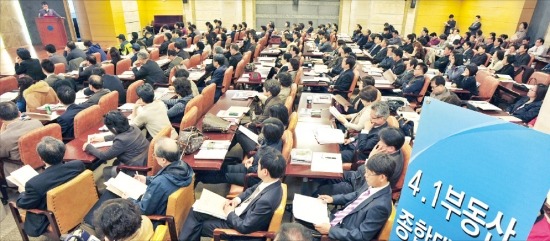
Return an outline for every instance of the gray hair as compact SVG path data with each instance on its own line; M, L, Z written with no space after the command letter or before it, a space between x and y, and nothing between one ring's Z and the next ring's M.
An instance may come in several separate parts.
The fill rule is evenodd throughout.
M50 136L47 136L42 138L42 139L37 145L36 149L38 153L42 160L48 164L53 165L61 163L63 160L65 152L65 144L61 141Z
M137 53L138 60L139 59L147 59L149 58L149 54L145 52L140 51L140 52Z
M163 158L170 162L175 162L180 160L180 155L181 155L179 146L177 145L176 141L167 137L163 137L158 139L154 146L154 152L157 157Z
M217 54L222 54L224 53L224 49L220 46L216 46L214 50L214 53Z
M280 82L274 79L269 79L265 81L264 86L265 90L271 93L272 96L276 96L280 93L281 87L281 86Z
M381 117L385 119L387 119L388 118L390 113L389 109L389 105L385 102L378 101L378 102L373 103L371 107L372 111L374 112L377 117Z

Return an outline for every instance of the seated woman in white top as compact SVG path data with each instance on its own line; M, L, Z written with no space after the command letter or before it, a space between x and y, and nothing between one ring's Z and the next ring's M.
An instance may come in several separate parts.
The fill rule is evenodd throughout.
M345 130L360 131L364 129L364 125L370 117L370 108L368 108L371 104L377 100L378 94L379 91L373 86L368 86L362 89L361 89L358 95L361 101L364 106L359 112L353 114L343 115L338 118L339 124L340 129Z
M503 68L504 64L503 62L504 56L504 51L502 50L498 50L500 51L497 51L493 54L491 63L488 67L488 70L492 73L494 73L498 71Z

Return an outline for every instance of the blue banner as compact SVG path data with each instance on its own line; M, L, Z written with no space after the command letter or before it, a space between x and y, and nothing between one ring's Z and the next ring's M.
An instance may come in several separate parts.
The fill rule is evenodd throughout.
M526 240L550 187L550 135L539 132L483 114L428 98L423 105L419 127L392 229L391 240Z

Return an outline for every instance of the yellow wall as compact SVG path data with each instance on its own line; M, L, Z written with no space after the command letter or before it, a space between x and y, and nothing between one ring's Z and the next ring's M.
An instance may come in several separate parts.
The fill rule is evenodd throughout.
M486 37L490 32L494 32L498 35L503 34L507 34L511 36L516 31L518 23L523 21L530 22L537 0L498 0L500 1L491 0L418 0L417 5L418 9L414 29L416 33L419 33L423 27L427 27L430 32L442 33L444 29L444 22L448 20L448 14L454 14L459 28L462 32L467 31L469 26L474 20L476 15L481 15L482 29Z
M89 39L102 45L102 47L112 46L118 43L116 36L121 33L126 33L126 28L122 11L123 0L102 0L100 1L74 1L76 14L78 18L81 38L85 40Z
M184 15L184 5L182 0L166 0L162 1L148 0L137 0L141 26L142 28L147 25L150 25L154 19L154 15ZM184 16L184 22L190 21L188 18L186 21L186 16Z

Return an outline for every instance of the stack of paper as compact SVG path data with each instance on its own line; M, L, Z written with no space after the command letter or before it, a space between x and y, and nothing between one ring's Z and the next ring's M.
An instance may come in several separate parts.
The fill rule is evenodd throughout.
M238 128L239 131L258 144L258 135L247 128L241 125Z
M223 209L227 199L207 189L203 189L200 199L196 200L193 206L193 210L197 212L204 213L221 219L226 220L227 216Z
M324 172L343 173L342 161L340 153L332 153L318 152L314 152L313 154L311 166L311 171L314 172Z
M325 94L327 95L315 95L313 99L313 103L318 104L330 104L332 100L332 96L329 94Z
M56 110L62 110L66 109L66 106L60 103L56 104L46 104L37 108L39 110L46 110L46 106L49 106L51 111Z
M311 165L313 152L309 149L292 149L291 152L291 160L290 164L305 165Z
M251 98L257 95L259 93L256 91L238 91L240 92L236 92L231 98L232 99L245 100L249 98Z
M0 102L11 101L15 99L18 95L19 93L16 91L11 91L13 92L8 92L4 93L1 95L0 96Z
M125 71L120 75L117 76L120 78L133 78L134 76L134 75L133 71Z
M104 132L96 134L88 135L88 143L89 143L96 148L112 146L113 145L113 141L96 142L92 142L92 139L95 137L103 136L104 137L113 134L110 132Z
M317 128L314 132L315 137L319 144L340 144L344 143L344 134L341 130L337 129L327 128Z
M6 177L6 179L18 187L18 191L20 192L24 192L25 190L25 186L26 182L35 176L39 175L38 174L30 165L26 165L12 172L10 176Z
M294 217L303 221L315 224L329 223L329 217L327 209L327 204L322 201L321 199L317 198L310 197L298 194L295 194L293 201L293 213Z
M122 198L130 198L138 200L140 196L144 194L147 188L147 185L137 180L123 172L119 172L115 178L110 178L105 184L107 189Z
M157 64L162 67L163 66L169 63L170 63L170 59L166 58L167 59L160 59L156 61Z
M330 78L326 77L314 77L314 81L319 82L324 82L329 83L331 82Z
M469 101L467 102L473 105L473 106L482 110L491 111L502 111L499 107L495 106L492 104L486 101Z
M205 74L201 71L191 71L188 78L190 80L197 80Z
M118 107L119 110L124 111L132 111L135 105L135 103L126 103Z
M316 73L327 73L328 71L328 66L326 65L322 65L316 64L313 69Z
M223 160L227 154L230 143L230 141L218 141L208 140L204 142L203 143L199 152L193 156L196 159L220 160Z
M225 140L205 140L201 146L200 149L228 149L231 143L231 141Z

